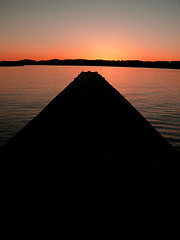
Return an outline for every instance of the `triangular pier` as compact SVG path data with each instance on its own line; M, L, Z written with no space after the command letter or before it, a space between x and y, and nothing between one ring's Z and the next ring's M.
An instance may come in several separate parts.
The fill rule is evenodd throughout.
M7 143L3 148L4 159L7 176L7 182L10 182L12 192L21 195L23 191L30 192L30 201L34 209L46 207L63 206L61 210L65 207L68 213L76 212L89 215L93 212L109 212L119 216L123 219L130 219L136 223L146 221L178 221L179 213L179 154L151 125L130 103L97 72L82 72L30 122Z

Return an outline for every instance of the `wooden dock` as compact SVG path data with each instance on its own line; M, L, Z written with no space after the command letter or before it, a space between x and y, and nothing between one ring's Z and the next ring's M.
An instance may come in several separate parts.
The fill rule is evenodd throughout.
M118 215L120 220L130 223L138 224L144 222L151 223L168 222L175 223L179 221L180 192L179 177L180 171L179 154L151 125L130 103L97 72L82 72L31 121L3 147L3 152L7 185L9 183L12 194L16 194L17 198L23 194L28 195L26 203L32 202L32 208L38 210L46 206L49 212L51 208L63 212L66 208L66 214L82 214L87 217L95 213Z

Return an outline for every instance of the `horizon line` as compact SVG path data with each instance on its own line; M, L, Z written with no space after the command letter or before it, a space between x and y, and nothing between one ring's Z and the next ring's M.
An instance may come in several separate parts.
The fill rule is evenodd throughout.
M58 61L62 61L73 60L71 61L77 60L94 61L103 61L116 62L120 61L118 62L129 61L150 62L179 62L180 60L153 60L155 61L149 60L132 59L121 60L123 59L114 60L116 59L98 59L100 58L94 59L78 58L70 58L60 59L56 58L46 59L39 59L41 60L26 58L22 58L24 59L14 60L0 60L0 62L11 62L28 61L32 61L36 62L43 61L50 61L54 60Z

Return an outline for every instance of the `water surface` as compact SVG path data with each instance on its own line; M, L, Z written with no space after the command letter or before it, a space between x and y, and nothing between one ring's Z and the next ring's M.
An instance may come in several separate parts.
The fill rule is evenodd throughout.
M0 67L0 145L1 145L8 141L11 137L31 120L35 116L61 91L82 71L97 71L111 84L142 113L145 118L174 146L180 151L180 70L164 69L136 68L110 67L102 67L70 66L26 66L22 67Z

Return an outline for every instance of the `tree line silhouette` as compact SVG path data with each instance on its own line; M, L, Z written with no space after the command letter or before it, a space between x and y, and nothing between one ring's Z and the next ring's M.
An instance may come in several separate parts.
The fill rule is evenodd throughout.
M45 60L41 60L39 61L27 59L22 59L24 60L14 61L2 61L0 62L0 66L14 66L35 65L58 65L79 66L103 66L124 67L133 67L154 68L163 68L180 69L180 61L150 61L130 60L105 60L99 59L95 60L81 59L69 59L61 60L57 59Z

